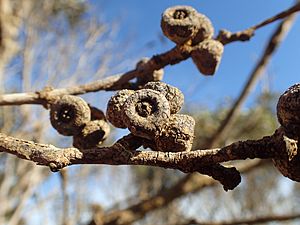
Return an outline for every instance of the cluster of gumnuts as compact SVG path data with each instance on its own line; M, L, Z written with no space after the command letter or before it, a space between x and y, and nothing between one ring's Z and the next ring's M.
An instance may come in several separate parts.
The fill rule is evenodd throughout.
M50 104L50 118L52 126L62 135L73 136L73 145L79 149L96 147L106 139L110 131L106 118L114 126L120 128L128 128L133 135L143 139L143 145L157 151L177 152L182 151L190 151L193 144L195 120L188 115L178 114L184 102L184 97L181 91L175 87L161 82L163 75L163 70L155 70L137 78L135 87L138 90L119 90L108 102L106 115L99 109L89 106L82 98L69 95L61 96ZM187 6L177 6L166 9L162 16L161 25L164 35L181 47L190 47L192 60L203 75L210 75L214 74L220 62L224 48L223 43L213 39L214 29L210 20L204 15L197 12L194 8ZM300 138L300 83L291 87L280 97L277 107L277 117L286 136L282 143L287 145L281 148L288 151L274 157L273 162L282 174L294 180L300 181L300 156L297 144ZM136 65L136 70L142 70L149 59L143 59Z
M106 113L108 121L118 128L128 128L133 135L144 138L144 147L149 147L153 150L160 151L187 151L191 150L194 134L194 130L195 122L193 118L187 115L177 114L183 105L184 99L182 92L177 88L162 82L156 81L158 82L149 82L140 89L135 91L126 89L119 91L109 100Z
M167 37L178 45L186 45L192 47L191 56L195 64L200 72L205 75L213 75L217 69L219 64L220 63L224 48L223 44L219 41L213 39L214 31L213 25L209 19L204 15L198 12L193 8L189 6L174 6L166 9L162 16L161 23L161 27L164 34Z
M73 146L80 149L96 147L100 145L108 136L110 129L107 120L114 126L118 128L128 128L132 134L143 139L143 144L145 148L150 148L156 151L187 151L191 150L194 136L194 130L195 122L193 118L187 115L177 114L180 110L184 102L184 97L181 91L175 87L159 81L163 75L163 70L156 70L136 80L139 85L140 90L131 90L125 89L118 91L115 95L110 98L107 107L106 118L102 111L94 107L89 106L82 98L70 95L65 95L55 100L50 107L50 120L53 127L61 134L67 136L73 136ZM149 59L143 59L135 65L137 70ZM148 80L157 80L152 82Z
M80 149L89 148L95 147L101 144L107 137L110 131L110 127L106 121L104 113L100 110L94 107L88 105L86 101L79 97L71 95L65 95L60 98L56 99L50 106L50 120L53 127L61 134L65 136L73 136L73 146Z

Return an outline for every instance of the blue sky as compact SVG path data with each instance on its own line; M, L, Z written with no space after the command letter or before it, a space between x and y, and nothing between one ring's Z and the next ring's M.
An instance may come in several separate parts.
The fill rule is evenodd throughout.
M101 12L100 17L107 21L114 21L119 23L119 34L117 40L121 42L125 40L129 42L128 52L126 57L133 60L128 65L128 70L133 69L135 61L142 57L160 53L166 51L174 46L172 42L166 39L162 43L161 39L162 33L160 29L160 17L162 12L168 7L176 5L190 5L209 17L217 31L223 28L233 31L243 30L291 6L294 1L270 0L261 1L257 0L249 1L229 0L225 1L205 0L179 0L143 1L135 0L119 1L115 0L105 1L97 1L95 0L90 2L96 7L90 9L95 12L101 7ZM250 42L240 43L236 42L226 46L222 61L218 71L213 77L206 77L201 75L193 64L191 59L174 66L169 66L165 68L165 76L164 81L178 87L184 92L187 103L205 105L211 107L223 101L225 97L234 98L238 95L242 87L256 62L260 56L269 37L278 23L277 22L258 30ZM264 77L256 89L254 93L246 105L250 105L256 95L262 91L263 87L267 86L272 90L283 92L286 88L299 81L298 75L299 71L298 63L300 56L300 50L299 43L300 37L299 27L300 23L298 19L291 31L276 53L267 69Z

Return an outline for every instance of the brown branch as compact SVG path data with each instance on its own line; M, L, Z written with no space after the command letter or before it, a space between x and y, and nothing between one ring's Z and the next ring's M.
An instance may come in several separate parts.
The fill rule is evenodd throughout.
M253 88L257 82L258 78L262 75L262 73L269 61L276 48L278 47L294 20L294 15L291 15L284 20L283 20L274 33L271 37L265 50L259 61L250 75L248 80L242 91L225 118L221 123L217 130L207 142L204 146L207 148L213 148L217 143L231 128L235 119L239 112L243 104L247 98ZM218 180L222 183L226 182L227 177L223 175L227 169L219 164L208 167L200 168L198 169L202 174L206 174ZM221 179L224 178L224 180Z
M239 112L243 104L250 93L261 76L276 49L277 49L294 21L294 15L290 15L279 24L279 25L272 35L260 59L257 63L250 75L248 80L245 85L239 96L236 100L228 113L226 117L222 122L218 129L213 136L206 147L210 148L216 145L216 144L231 128L233 123L236 116Z
M300 11L300 3L296 3L295 5L288 9L270 18L269 18L262 22L247 29L233 33L227 30L221 30L216 38L218 40L225 45L235 41L246 41L250 40L251 37L254 36L254 32L258 29L264 26L276 21L280 19L283 19L290 16L296 12Z
M173 65L187 59L190 55L192 48L185 46L177 46L172 49L164 53L158 55L154 55L150 60L143 64L143 68L136 69L132 70L120 75L116 75L108 77L104 79L81 85L65 88L55 89L47 88L43 90L38 92L20 93L16 93L0 95L0 105L11 105L34 104L47 104L49 100L59 96L68 94L71 95L77 95L84 94L90 92L96 92L101 90L110 91L124 89L132 89L135 87L129 81L137 77L145 75L143 74L148 74L156 70L163 68L168 65Z
M195 220L191 220L187 222L178 224L175 225L237 225L246 224L248 225L265 223L270 222L278 222L283 221L296 220L300 219L300 214L294 213L296 214L284 215L275 215L260 217L249 219L243 219L231 221L215 222L200 222Z
M84 94L90 92L96 92L102 90L110 91L114 90L118 90L126 88L130 89L133 88L129 81L137 77L163 68L168 65L173 65L189 58L192 48L188 46L177 46L172 49L164 53L158 55L154 55L148 62L144 64L144 68L139 70L135 69L120 75L111 76L104 79L85 84L72 87L37 92L21 93L16 93L0 95L0 105L40 104L46 104L49 98L51 98L66 94L75 95ZM298 3L289 9L246 30L234 33L222 29L216 39L220 41L224 44L227 44L234 41L242 41L249 40L254 34L254 30L280 19L284 18L300 10L300 4Z
M211 182L214 183L213 180L200 176L196 173L193 174L189 174L173 186L165 191L167 192L158 193L157 195L150 198L135 205L131 206L126 209L111 213L107 216L105 221L108 221L104 224L114 224L113 220L114 221L121 221L117 224L129 224L122 222L129 214L131 218L127 221L133 222L139 220L149 212L162 207L169 204L174 200L188 193L195 192L200 190L207 185L211 185ZM227 131L229 126L234 119L240 109L240 105L243 103L246 98L246 96L250 93L250 89L243 91L239 97L239 104L235 104L230 111L234 112L227 115L227 120L222 123L223 128L218 129L220 133L224 133L223 129ZM284 22L287 21L291 21L290 16L279 25L276 31L272 36L277 33L285 33L284 26L292 22ZM207 146L213 147L222 135L215 134L211 142L208 142ZM269 40L268 46L275 45L271 43L276 43L276 37ZM257 71L262 70L263 67L259 67L259 62L252 73L253 74ZM260 62L267 64L268 60L266 61L261 59ZM253 85L253 79L249 78L252 82L249 83ZM254 74L250 77L256 76ZM245 89L247 89L245 85ZM264 58L264 56L261 57Z
M52 145L40 144L8 136L4 134L0 133L0 151L15 155L20 158L32 161L40 165L49 166L51 170L56 171L68 166L78 164L98 164L121 165L142 165L162 167L165 168L178 169L186 173L197 172L199 168L210 164L250 158L260 158L264 159L276 157L276 152L282 152L276 148L282 142L283 138L275 132L273 136L267 136L259 140L240 141L222 148L182 152L134 151L142 145L143 139L134 136L130 134L122 138L113 145L109 147L102 147L90 149L79 150L75 148L59 148Z

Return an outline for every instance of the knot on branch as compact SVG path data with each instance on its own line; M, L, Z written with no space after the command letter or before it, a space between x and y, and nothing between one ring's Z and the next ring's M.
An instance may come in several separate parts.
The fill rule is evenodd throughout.
M213 75L216 71L217 70L221 60L223 54L224 48L223 44L220 42L216 40L210 39L202 41L196 46L194 47L192 53L191 51L191 56L194 63L197 67L200 72L205 75Z
M50 120L53 127L61 134L67 136L72 136L78 134L85 125L86 123L90 121L91 117L91 112L89 107L87 103L81 98L76 96L69 95L65 95L55 101L50 107Z
M216 39L220 41L223 45L230 43L234 41L246 41L250 40L252 36L254 36L255 29L253 28L249 28L249 29L242 31L234 33L231 32L227 30L220 30L220 31Z
M164 35L177 44L182 44L190 41L192 45L196 44L206 39L212 38L214 31L211 21L204 15L198 12L193 8L189 6L174 6L166 9L162 15L161 22L161 27Z

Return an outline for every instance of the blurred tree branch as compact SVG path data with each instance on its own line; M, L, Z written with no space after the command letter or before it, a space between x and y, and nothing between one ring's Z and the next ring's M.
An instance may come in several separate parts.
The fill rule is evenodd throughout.
M268 216L258 217L251 219L242 219L229 221L215 222L202 222L195 220L191 220L184 223L179 223L175 225L238 225L245 224L249 225L266 223L271 222L281 222L285 221L296 220L300 219L300 214L296 213L292 213L294 214L284 215L276 215Z

